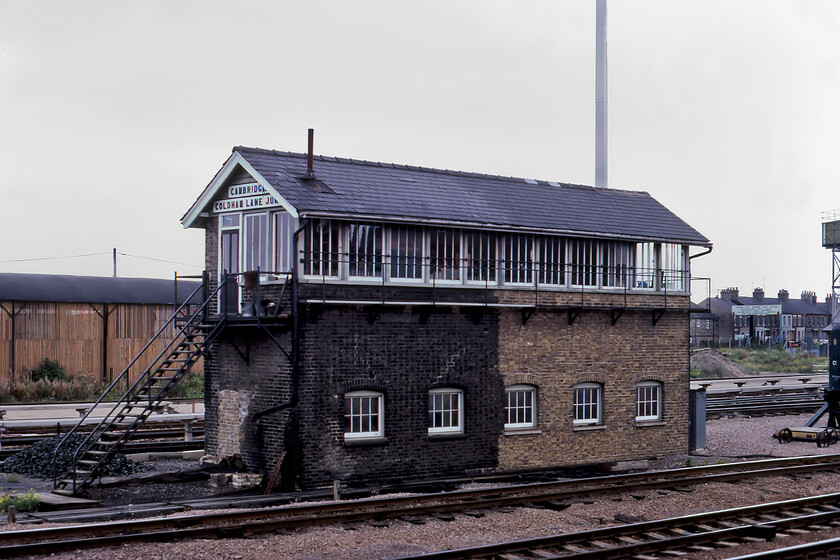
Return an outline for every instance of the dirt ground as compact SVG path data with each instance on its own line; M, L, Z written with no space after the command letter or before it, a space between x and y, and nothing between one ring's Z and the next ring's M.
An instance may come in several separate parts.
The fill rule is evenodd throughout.
M690 359L692 368L698 369L704 372L711 377L748 377L750 374L746 369L730 360L713 349L708 348L693 352Z

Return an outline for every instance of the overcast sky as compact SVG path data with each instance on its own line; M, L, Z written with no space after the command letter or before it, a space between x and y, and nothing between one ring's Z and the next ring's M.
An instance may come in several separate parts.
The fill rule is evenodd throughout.
M163 277L202 270L203 231L182 229L178 222L236 145L305 152L307 127L316 128L316 153L373 160L587 184L594 184L594 0L509 1L267 1L255 2L0 0L0 271L111 275L111 248L118 248L118 275ZM712 254L693 260L693 275L711 277L713 290L737 285L743 293L762 286L771 296L784 287L795 297L803 290L815 290L822 299L831 287L831 255L820 242L821 211L840 208L840 3L835 0L609 0L609 187L647 191L715 243Z

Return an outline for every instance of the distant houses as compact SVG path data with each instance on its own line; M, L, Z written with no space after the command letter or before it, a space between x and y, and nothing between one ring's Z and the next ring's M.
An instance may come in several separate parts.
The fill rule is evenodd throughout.
M831 313L830 296L821 302L817 300L816 293L804 290L798 298L790 298L787 290L781 289L776 297L766 297L763 288L755 288L751 296L742 296L736 286L721 290L720 296L703 302L699 305L709 312L692 314L690 333L693 345L702 345L712 343L727 344L736 343L804 345L807 349L817 349L823 337L822 329L830 323Z

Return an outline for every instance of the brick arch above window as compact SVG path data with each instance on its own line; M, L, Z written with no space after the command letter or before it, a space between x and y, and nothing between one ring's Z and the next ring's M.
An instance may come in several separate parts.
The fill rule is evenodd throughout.
M531 373L517 373L504 376L504 380L505 388L514 385L521 385L519 384L538 386L539 384L539 377Z
M344 385L344 393L349 392L363 390L373 391L383 393L383 394L387 392L387 384L380 380L367 378L365 379L352 379L347 381Z
M466 383L464 383L458 375L445 375L443 376L439 376L430 383L429 388L430 389L452 388L462 390L466 390Z
M600 373L590 373L580 374L580 373L573 376L573 380L572 381L574 385L585 383L596 383L602 385L606 385L606 374Z
M661 376L656 374L649 373L645 373L634 377L633 382L636 384L644 382L656 382L661 384L665 384Z

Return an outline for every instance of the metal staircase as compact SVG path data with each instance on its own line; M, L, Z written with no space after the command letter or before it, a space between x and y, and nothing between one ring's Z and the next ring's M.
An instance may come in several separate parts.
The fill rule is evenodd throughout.
M67 495L79 494L91 486L96 479L102 476L104 467L161 404L170 392L190 370L225 327L225 317L212 321L207 321L209 304L224 287L224 281L209 295L206 276L200 287L193 292L123 371L97 401L59 443L54 451L54 492ZM68 446L92 412L116 387L127 384L130 368L156 343L174 330L176 334L172 339L101 420L75 449L69 467L63 470L58 467L58 457ZM188 314L189 302L201 292L203 301L195 312Z

